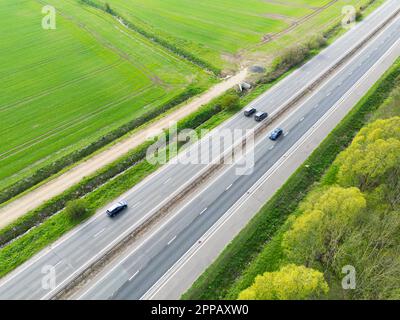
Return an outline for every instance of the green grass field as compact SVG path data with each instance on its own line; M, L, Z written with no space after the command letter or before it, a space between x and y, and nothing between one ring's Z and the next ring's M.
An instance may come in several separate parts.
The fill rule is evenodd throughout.
M112 9L129 21L155 35L191 52L198 57L219 68L236 68L249 56L254 57L254 52L259 51L270 54L278 45L282 51L282 46L298 40L299 36L308 36L313 32L318 32L327 22L341 17L341 10L344 5L355 4L367 1L365 0L341 0L337 1L325 0L252 0L245 1L237 0L204 0L200 1L186 0L95 0L95 2L104 4L109 3ZM306 28L300 28L300 32L294 31L295 36L280 42L273 41L273 47L263 45L264 36L272 35L285 30L293 24L312 14L322 7L332 2L333 5L310 19L310 23L306 23Z
M88 144L113 129L164 103L180 93L190 84L205 87L212 83L209 76L199 69L124 27L109 15L79 3L75 0L53 0L45 1L20 0L3 2L0 6L2 38L0 45L0 71L2 82L0 98L0 184L3 188L62 156ZM45 4L55 5L57 12L57 30L43 30L41 23L44 16L41 11Z

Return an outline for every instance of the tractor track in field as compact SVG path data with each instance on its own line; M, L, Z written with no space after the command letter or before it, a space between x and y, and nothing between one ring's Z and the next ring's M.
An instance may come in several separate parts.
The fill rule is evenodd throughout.
M259 47L267 43L282 37L283 36L291 32L298 27L307 22L311 19L319 14L339 1L340 0L333 0L321 7L316 8L315 7L313 12L295 21L287 28L279 32L272 34L267 34L261 42L254 46L250 47L250 49Z
M56 91L64 88L72 84L74 84L90 78L103 72L110 70L116 66L121 64L122 62L120 59L112 64L102 67L82 76L69 81L64 82L59 85L45 90L24 98L20 100L7 105L3 105L0 109L0 113L1 112L8 110L11 108L20 106L33 101L37 99L48 95Z
M4 160L37 144L44 141L53 136L59 134L66 128L70 129L70 128L82 123L108 110L116 105L123 103L130 100L135 97L144 93L153 87L150 85L144 87L138 92L131 93L117 100L102 106L101 109L97 109L90 113L66 122L59 126L25 143L17 147L19 149L13 148L14 152L10 153L11 149L1 154L0 155L0 160ZM29 145L26 144L29 143Z
M64 56L58 56L54 56L50 58L44 59L38 62L35 62L30 64L24 65L20 68L13 69L13 73L10 74L9 72L4 73L0 73L0 78L3 79L3 80L22 72L26 72L28 70L36 69L43 66L47 65L55 61L64 59L65 54L66 55L68 55L73 52L76 54L79 54L88 52L91 50L88 48L84 49L77 52L75 49L63 51Z
M91 36L100 44L105 48L113 52L121 58L128 62L143 73L151 82L156 75L156 74L150 70L136 59L132 59L130 55L124 51L118 48L111 43L106 39L84 23L77 20L73 17L58 9L59 14L74 24L85 32ZM101 15L95 14L99 18L106 22L111 23L105 19ZM37 0L36 1L44 5L45 5L45 1ZM92 13L85 8L83 9L92 14ZM165 82L161 82L162 85L165 85Z

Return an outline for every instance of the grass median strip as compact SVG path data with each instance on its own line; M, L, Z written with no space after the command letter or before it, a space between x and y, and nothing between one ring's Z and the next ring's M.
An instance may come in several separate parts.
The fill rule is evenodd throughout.
M256 275L265 270L273 269L279 264L280 254L278 245L282 227L290 214L294 212L307 193L324 174L338 154L348 146L357 132L366 124L376 111L389 96L391 92L400 81L400 59L386 73L312 154L306 161L288 180L239 234L226 248L217 259L199 278L188 291L183 295L182 299L229 299L236 298L238 293L250 285ZM269 243L268 248L264 250L266 243ZM267 260L270 265L265 265Z

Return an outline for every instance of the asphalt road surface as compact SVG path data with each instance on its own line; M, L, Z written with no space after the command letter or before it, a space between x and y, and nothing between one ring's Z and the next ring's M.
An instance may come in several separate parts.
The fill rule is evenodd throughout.
M182 209L176 219L161 229L155 238L149 239L146 243L86 292L83 298L139 298L180 258L213 224L244 193L337 101L384 53L400 36L400 20L398 19L390 26L341 72L332 79L300 109L290 115L281 125L287 135L275 144L264 138L257 146L255 171L250 175L237 176L231 167L190 203ZM196 165L179 163L168 164L123 196L130 204L130 208L116 219L110 219L101 212L23 265L0 282L0 299L48 299L54 292L67 283L88 264L117 242L124 235L140 225L143 220L164 204L166 200L208 166L203 164ZM325 50L251 104L259 110L272 113L284 104L354 47L388 17L400 4L397 0L388 2L356 27ZM251 129L257 125L253 119L246 118L239 114L219 128L240 129ZM49 289L42 283L48 266L54 266L56 274L56 289ZM193 146L188 152L199 145L208 146L202 141L197 145ZM180 157L186 157L184 152Z
M343 97L399 38L400 30L400 18L394 23L383 34L372 42L367 48L339 73L327 83L306 102L281 122L280 127L284 129L285 135L275 142L266 137L257 143L255 150L256 161L254 171L251 175L235 175L235 166L230 167L200 194L187 205L157 232L116 265L107 273L101 277L80 296L81 299L140 299L169 269L176 262L201 238L203 234L259 180L299 139Z

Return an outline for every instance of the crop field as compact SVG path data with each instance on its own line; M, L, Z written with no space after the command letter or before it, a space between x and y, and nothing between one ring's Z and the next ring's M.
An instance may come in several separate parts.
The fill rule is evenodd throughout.
M93 0L100 4L108 3L115 12L136 25L172 43L176 46L190 51L200 58L222 69L227 68L240 64L237 58L243 58L246 52L254 47L262 44L270 36L284 31L294 24L303 23L309 16L314 18L314 13L329 12L323 19L317 19L312 29L302 30L301 35L308 35L312 32L316 32L333 16L340 19L341 9L344 5L355 4L361 2L356 0L246 0L203 0L199 1L187 0Z
M205 72L126 28L106 13L81 4L75 0L50 0L46 1L19 0L0 2L2 39L0 43L0 71L2 83L0 93L0 188L5 187L43 166L66 154L83 146L146 112L163 104L184 91L190 84L205 88L213 81ZM57 8L55 30L42 29L43 6L49 4Z

